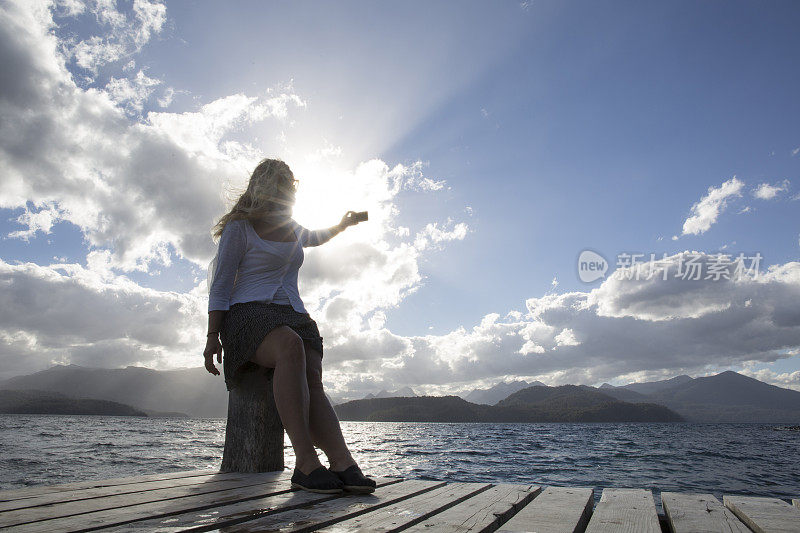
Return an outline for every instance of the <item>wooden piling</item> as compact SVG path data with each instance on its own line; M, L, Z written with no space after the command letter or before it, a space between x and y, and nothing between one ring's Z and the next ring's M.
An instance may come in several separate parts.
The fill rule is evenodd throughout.
M229 391L228 412L225 441L221 471L249 473L280 471L284 470L284 429L275 406L272 381L274 370L260 367L252 371L241 373L242 378L238 386Z

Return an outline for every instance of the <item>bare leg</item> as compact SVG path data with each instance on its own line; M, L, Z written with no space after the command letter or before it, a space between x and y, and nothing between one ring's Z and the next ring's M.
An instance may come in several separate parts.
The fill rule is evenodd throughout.
M307 474L322 465L315 451L309 428L310 397L306 374L306 357L302 339L288 326L280 326L267 334L250 361L265 367L274 368L273 389L276 406L281 420L293 446L296 458L296 466L302 473Z
M342 471L356 463L347 446L342 433L338 418L327 397L324 393L322 381L322 354L305 344L307 381L310 395L309 426L310 433L313 443L324 451L329 460L331 470Z

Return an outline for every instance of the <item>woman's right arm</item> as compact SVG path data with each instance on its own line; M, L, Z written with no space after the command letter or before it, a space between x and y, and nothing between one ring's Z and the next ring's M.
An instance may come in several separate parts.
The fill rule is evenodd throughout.
M300 231L300 235L299 239L304 247L315 247L330 241L334 236L340 233L350 226L359 223L351 216L356 211L348 211L343 217L339 224L326 229L310 230L296 223L297 227Z
M209 311L208 328L207 332L209 337L214 336L213 334L221 331L222 324L226 311L220 310Z
M226 225L220 238L218 251L217 262L209 292L209 312L218 310L227 311L230 306L230 299L239 266L246 250L246 236L240 220L230 222Z
M208 371L215 375L221 374L212 361L216 353L218 363L222 364L222 346L219 338L219 334L213 332L219 332L221 328L222 322L226 311L219 310L209 311L208 327L208 331L213 333L207 334L207 342L204 351L205 366Z
M209 310L207 343L204 352L205 366L210 373L217 375L220 374L213 362L213 357L216 353L218 363L222 363L222 347L219 339L219 335L224 317L230 306L230 299L239 266L246 250L246 236L240 221L231 221L225 227L219 241L218 260L209 292Z

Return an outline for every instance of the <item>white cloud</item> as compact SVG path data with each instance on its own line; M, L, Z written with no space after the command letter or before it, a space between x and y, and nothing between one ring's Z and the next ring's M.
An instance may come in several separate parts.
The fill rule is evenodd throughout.
M153 92L155 87L162 83L160 80L147 77L141 69L133 79L125 78L118 79L112 77L106 85L105 90L111 100L129 112L136 114L141 114L144 104Z
M148 113L146 122L152 129L165 136L171 141L184 153L200 157L211 156L221 160L236 159L239 154L244 155L250 159L257 157L254 153L248 153L248 148L240 143L228 144L222 142L225 135L239 127L261 121L269 117L284 119L287 115L289 106L301 107L306 104L296 95L284 93L275 95L269 90L260 96L250 96L239 94L223 97L202 106L199 111L182 113L152 112Z
M254 95L227 95L188 113L149 113L142 122L131 121L105 90L79 88L66 67L48 10L39 4L6 2L0 6L0 48L16 76L0 77L0 164L5 170L0 207L25 208L33 201L38 210L22 216L28 234L48 230L57 219L73 223L83 232L90 246L85 267L75 264L46 265L0 263L0 361L5 372L31 372L55 361L110 366L141 364L157 368L200 364L205 297L202 280L189 294L144 289L119 272L148 271L178 255L204 267L214 252L208 229L226 207L219 190L228 185L241 186L262 152L251 145L230 140L230 133L258 122L289 129L292 115L301 112L306 102L288 86ZM434 194L446 184L423 175L424 163L392 166L376 159L314 177L306 188L315 161L298 160L293 166L303 178L296 216L301 223L358 206L369 206L370 222L350 229L325 246L308 250L300 281L305 301L325 338L326 384L335 392L413 386L423 392L449 392L494 377L516 376L554 383L591 383L619 376L701 371L709 366L775 360L800 343L800 263L774 266L759 281L666 283L608 279L591 292L552 293L527 299L524 311L490 312L473 327L459 327L443 335L401 336L386 328L388 314L421 287L420 258L444 243L467 238L469 227L455 219L423 221L417 234L397 224L397 195L408 189ZM691 227L701 234L716 221L728 198L738 194L742 184L734 177L693 206ZM118 23L109 5L97 3L94 10L110 29ZM330 200L320 207L308 199L321 197Z
M663 265L654 265L652 271L648 262L637 263L630 267L617 269L603 284L589 294L587 301L590 305L596 306L598 315L608 317L621 318L630 317L638 320L661 321L696 318L723 311L737 304L730 297L730 289L741 286L729 281L736 278L733 267L727 268L716 281L711 273L719 256L697 252L685 251L663 259ZM753 272L742 272L741 278L750 277L757 280L761 273L752 259L744 258L743 267ZM722 255L727 263L736 257Z
M134 41L139 49L148 42L153 34L160 33L166 21L166 6L158 1L153 2L146 0L134 0L133 5L133 9L137 23L134 28L135 34Z
M443 189L446 183L445 180L435 180L423 175L423 170L424 164L418 161L408 166L403 166L404 174L401 187L405 189L416 189L424 191L437 191Z
M161 108L167 108L173 102L174 96L176 92L173 87L167 87L164 91L162 97L158 99L158 103Z
M684 222L682 234L685 235L689 234L696 235L706 232L716 222L718 217L725 209L730 198L741 196L741 190L745 184L734 176L717 188L709 187L708 193L692 206L690 215Z
M745 276L739 281L686 280L676 279L624 280L611 276L593 291L550 294L526 300L527 314L509 312L502 320L499 313L489 313L473 329L460 327L444 335L397 337L382 331L386 343L370 346L372 357L362 356L357 364L347 361L347 352L358 351L365 335L331 348L327 371L338 388L359 387L367 375L379 376L390 388L413 384L418 391L446 393L475 386L482 381L510 376L526 379L539 379L550 384L575 383L597 383L619 377L630 379L660 379L680 373L701 374L744 364L750 361L770 362L787 357L787 351L800 347L800 262L774 266L757 276ZM666 258L670 274L675 274L682 254Z
M747 369L743 369L740 373L770 384L781 387L800 391L800 371L788 372L779 373L768 369L753 370Z
M554 337L557 346L575 346L580 344L576 338L573 330L569 328L564 328L559 334Z
M161 260L170 247L180 256L202 265L214 254L209 232L213 220L225 207L220 191L226 184L240 179L261 155L246 144L224 140L225 135L240 126L269 119L282 121L291 106L303 105L295 94L265 92L257 96L233 95L208 103L195 112L176 114L150 112L145 123L132 123L115 103L120 102L138 108L153 82L145 76L138 76L139 86L115 83L107 91L79 88L68 71L54 32L50 13L34 3L3 3L0 43L14 76L0 77L0 162L4 169L4 185L0 193L0 208L23 208L29 201L56 206L60 218L81 228L91 246L113 248L113 265L124 270L146 270L151 262ZM97 5L99 17L113 25L115 18L106 5Z
M784 181L774 185L766 183L762 183L753 190L753 196L763 200L770 200L776 198L780 193L788 190L790 182L787 180L782 180Z
M90 248L86 267L26 265L24 270L5 264L8 282L15 285L17 298L8 303L8 312L22 306L19 317L81 311L85 322L73 323L75 339L47 334L48 319L38 326L31 321L8 323L6 357L30 357L29 369L54 361L88 362L106 349L119 352L104 364L167 364L167 354L176 354L172 364L185 363L182 353L201 346L205 299L202 280L191 294L145 290L118 273L132 271L153 272L158 265L168 266L176 255L204 267L215 251L208 231L227 206L220 192L227 187L244 185L253 164L264 155L252 145L228 139L230 132L263 121L284 128L305 103L289 85L254 95L227 95L186 113L149 112L141 122L133 121L118 107L128 105L138 109L155 84L140 76L141 86L115 81L105 90L79 88L66 67L49 12L24 3L6 3L0 28L0 46L14 67L15 77L0 79L0 162L5 170L1 207L50 206L35 213L26 211L19 221L29 227L19 237L49 230L56 219L72 223L82 231ZM420 287L419 261L423 252L466 235L466 225L450 218L443 222L423 222L425 229L412 239L408 228L397 227L397 194L409 190L434 194L445 185L422 174L423 162L391 167L381 160L369 160L354 168L322 173L298 194L298 212L312 219L324 211L327 226L333 209L342 213L352 205L369 206L370 222L345 232L325 247L310 250L300 278L306 304L319 319L332 357L356 366L358 360L398 356L411 342L384 329L387 312ZM146 303L131 304L142 313L130 325L155 321L182 332L186 345L164 338L136 339L109 326L108 337L97 337L109 306L124 302L123 295ZM97 6L98 17L110 26L121 24L107 4ZM75 302L70 308L65 297L50 302L38 295L72 290ZM305 185L312 161L298 160L296 167ZM182 317L165 318L164 309L174 312L180 302ZM335 157L337 150L324 148L326 158ZM303 195L312 190L314 203ZM92 284L81 281L94 275Z
M0 340L0 358L3 373L33 372L55 363L69 362L93 366L114 367L140 364L156 368L199 365L197 351L203 335L202 322L197 322L199 300L191 294L157 291L143 288L124 277L74 264L56 264L41 266L31 263L12 265L0 259Z
M62 17L74 17L84 12L86 8L85 3L81 0L56 0L56 13Z
M462 222L455 224L452 218L448 218L446 222L440 226L437 222L427 224L416 236L414 242L414 246L420 251L429 248L441 248L442 244L449 241L458 240L462 240L466 237L468 230L468 225Z
M94 0L90 5L90 10L104 31L103 35L95 35L77 42L62 42L63 48L79 67L96 74L103 65L116 62L140 51L153 35L161 32L166 21L166 8L162 3L145 0L133 0L132 17L117 9L116 4L113 0ZM69 10L64 14L72 16L76 14L75 10Z
M8 237L22 239L27 241L38 232L49 234L53 225L61 218L58 208L54 205L46 205L37 211L31 211L26 205L24 212L15 220L20 224L27 226L27 229L14 231L8 234Z

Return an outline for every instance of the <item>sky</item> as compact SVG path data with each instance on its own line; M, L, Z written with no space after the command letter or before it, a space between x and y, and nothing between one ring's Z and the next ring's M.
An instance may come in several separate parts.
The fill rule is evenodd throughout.
M419 394L458 394L513 379L592 385L707 375L729 369L800 391L800 101L797 97L800 6L796 2L527 2L209 2L1 0L0 22L0 379L35 372L59 363L119 369L130 365L166 369L202 366L207 318L206 267L216 251L210 228L230 207L261 157L286 160L300 182L293 218L308 228L330 227L348 210L369 210L370 219L317 248L308 248L300 276L300 294L324 337L323 383L331 396L352 397L409 386Z

